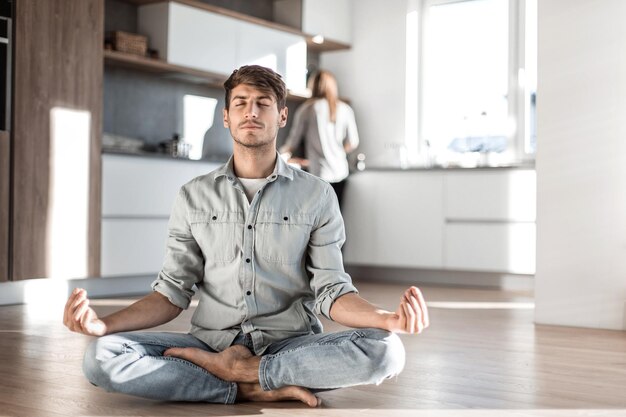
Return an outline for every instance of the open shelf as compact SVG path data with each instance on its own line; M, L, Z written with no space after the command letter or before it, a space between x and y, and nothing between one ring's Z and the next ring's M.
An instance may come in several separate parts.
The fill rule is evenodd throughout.
M215 73L178 65L172 64L162 60L135 55L112 50L104 50L104 61L106 66L128 68L145 72L163 75L188 82L207 85L218 88L222 88L224 82L228 77L228 75ZM295 93L289 90L288 95L288 100L295 101L304 101L309 97L305 94Z
M329 39L325 39L321 45L313 41L314 35L304 33L296 28L282 24L251 16L228 9L204 3L197 0L170 0L181 4L234 18L240 20L282 31L302 36L306 39L308 49L314 52L325 52L350 49L350 45L345 43ZM163 2L167 0L122 0L126 2L137 5L143 5Z

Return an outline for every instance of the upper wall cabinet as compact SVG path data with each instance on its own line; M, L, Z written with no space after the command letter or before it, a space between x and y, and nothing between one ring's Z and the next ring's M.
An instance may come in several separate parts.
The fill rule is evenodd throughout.
M351 35L351 23L350 0L302 0L302 28L303 32L318 35L348 44L352 42Z
M269 67L284 75L289 90L300 91L305 90L306 76L306 39L301 36L222 15L191 6L174 2L163 2L138 7L139 31L149 37L151 47L158 50L161 57L169 63L211 72L230 74L234 68L248 64L257 64Z
M351 13L351 0L274 0L274 21L283 25L300 28L307 38L309 48L316 52L323 52L348 49L352 40Z
M169 63L217 73L229 74L236 65L237 47L237 36L233 35L238 31L238 21L230 17L215 14L177 3L163 2L138 7L138 26L139 32L148 36L150 47L159 51L160 57Z

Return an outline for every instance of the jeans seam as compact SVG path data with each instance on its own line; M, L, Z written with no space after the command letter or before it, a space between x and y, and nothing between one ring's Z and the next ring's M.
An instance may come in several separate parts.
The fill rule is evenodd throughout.
M232 382L233 383L230 383L229 389L226 397L225 404L233 404L236 402L236 398L237 392L238 387L236 383Z
M268 391L273 390L266 376L266 370L268 363L274 355L267 355L262 357L259 366L259 382L263 391Z
M357 339L365 337L364 333L357 331L353 331L352 335L348 338L345 338L338 342L318 343L310 344L287 350L275 353L275 354L263 356L265 358L269 356L274 357L278 357L284 354L289 353L296 352L303 349L311 347L324 346L337 346L342 345L349 342L352 342ZM357 338L353 338L356 334Z

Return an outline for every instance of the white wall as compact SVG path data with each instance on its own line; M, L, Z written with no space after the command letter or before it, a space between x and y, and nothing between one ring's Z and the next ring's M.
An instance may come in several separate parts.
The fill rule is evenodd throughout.
M622 0L553 0L539 1L538 102L538 145L536 165L538 182L536 304L536 322L541 323L625 330L626 274L626 24L626 2Z
M405 130L405 60L407 0L382 1L378 0L352 0L352 48L347 51L324 53L321 58L321 67L332 71L337 77L341 96L349 98L354 109L362 143L359 150L367 155L368 161L374 162L373 158L385 156L397 151L397 147L404 144Z

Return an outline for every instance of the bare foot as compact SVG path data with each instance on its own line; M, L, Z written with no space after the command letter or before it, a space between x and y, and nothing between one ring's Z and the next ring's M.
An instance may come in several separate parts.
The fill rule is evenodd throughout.
M314 396L311 392L304 388L295 386L288 386L280 388L276 390L268 391L263 391L261 387L258 383L251 384L247 383L238 383L237 401L268 401L270 402L296 400L300 401L311 407L315 407L321 404L321 400Z
M164 356L170 356L180 358L193 363L205 369L212 374L226 381L233 382L258 383L258 375L259 365L261 357L252 355L249 349L241 345L234 345L219 353L212 353L196 348L170 348L164 352Z

